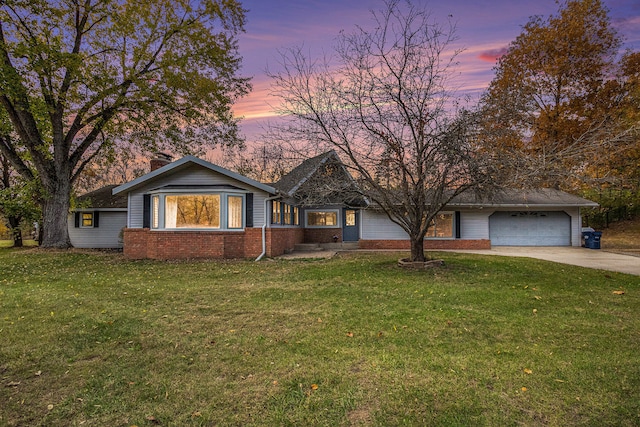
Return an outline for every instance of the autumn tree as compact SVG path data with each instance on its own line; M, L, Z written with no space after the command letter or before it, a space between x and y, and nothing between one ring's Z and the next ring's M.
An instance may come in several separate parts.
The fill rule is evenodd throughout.
M16 174L7 159L0 153L0 215L5 219L13 240L13 247L23 247L22 228L26 225L31 226L31 223L40 219L41 212L36 201L37 190L34 182L27 182L20 176ZM6 136L0 136L0 139L8 137Z
M621 153L627 149L637 131L637 123L621 120L620 109L626 100L621 87L612 88L609 83L617 71L616 57L622 42L612 27L606 9L600 0L570 0L561 4L558 14L545 19L538 16L531 18L521 33L509 46L507 53L501 57L496 68L496 75L483 99L483 138L488 149L498 153L503 167L510 169L517 182L522 185L538 185L570 188L577 177L584 177L590 165L602 158L603 153Z
M7 113L19 138L14 142L0 144L0 151L26 180L38 180L43 191L42 198L44 229L43 247L68 247L69 241L66 222L72 185L91 161L121 137L150 150L168 150L181 153L194 152L220 144L232 145L237 143L237 123L230 108L234 101L249 90L248 80L237 75L240 65L236 35L243 30L245 11L237 0L81 0L5 0L0 5L0 105Z
M409 2L386 1L384 10L372 12L373 30L357 27L353 33L342 32L338 37L334 57L313 59L306 56L302 48L293 48L282 52L281 71L271 73L274 94L282 101L278 112L283 116L283 124L274 126L267 136L273 142L292 141L293 149L303 147L304 152L316 154L318 150L334 149L343 160L358 182L363 195L381 209L408 234L411 244L411 260L425 261L424 238L435 215L456 195L491 183L482 156L474 150L473 139L468 137L474 121L474 114L463 114L457 107L453 81L458 51L454 48L455 28L451 23L443 26L434 21L428 11Z

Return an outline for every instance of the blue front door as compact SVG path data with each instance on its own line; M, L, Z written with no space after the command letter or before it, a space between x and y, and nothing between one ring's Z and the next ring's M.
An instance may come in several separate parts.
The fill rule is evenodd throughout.
M343 241L348 242L357 242L359 239L359 211L355 209L344 208L343 211Z

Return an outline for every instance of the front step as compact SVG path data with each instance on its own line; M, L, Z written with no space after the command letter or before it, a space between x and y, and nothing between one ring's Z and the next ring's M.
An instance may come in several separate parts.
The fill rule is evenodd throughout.
M295 253L296 252L311 252L320 251L323 249L319 244L315 243L302 243L300 244L296 244L294 248Z
M337 243L325 243L321 244L322 249L333 250L355 250L359 249L359 243L357 242L341 242Z

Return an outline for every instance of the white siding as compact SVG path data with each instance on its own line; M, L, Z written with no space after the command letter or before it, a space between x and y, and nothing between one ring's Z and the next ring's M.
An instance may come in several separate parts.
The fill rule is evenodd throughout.
M268 195L267 193L223 175L205 168L198 165L194 165L166 176L161 176L149 183L129 193L129 212L128 227L133 228L143 228L143 195L150 190L169 185L177 185L186 186L190 185L199 186L230 185L255 193L253 202L254 214L253 219L254 227L262 226L264 222L264 200Z
M460 235L461 239L466 239L470 240L477 239L489 239L489 230L488 217L494 211L484 209L477 211L461 211L460 218Z
M365 240L404 240L408 239L407 233L398 225L390 221L386 215L378 211L370 210L364 210L362 213L362 231L361 238ZM482 210L480 211L461 211L461 222L460 226L462 239L489 239L488 215L493 211Z
M127 218L127 212L118 212L100 211L99 218L99 227L91 228L75 228L74 213L70 214L68 220L68 228L70 240L72 245L77 248L122 248L122 243L120 240L120 231L126 226Z
M571 246L581 246L581 242L582 232L581 233L582 224L580 212L580 208L571 208L563 210L571 217Z
M374 210L366 209L361 211L362 213L362 219L361 240L408 240L408 235L401 227L391 221L386 214Z

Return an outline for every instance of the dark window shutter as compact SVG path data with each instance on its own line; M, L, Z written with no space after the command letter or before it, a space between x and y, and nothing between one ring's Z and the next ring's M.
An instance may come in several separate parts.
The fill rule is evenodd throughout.
M95 211L93 214L93 224L94 228L98 228L99 226L99 211Z
M253 193L247 193L245 197L245 215L246 227L253 227L253 211L254 213L253 204Z
M75 212L74 225L75 228L79 228L80 226L80 214L79 212Z
M460 240L461 236L461 215L460 211L456 211L455 214L455 238Z
M146 194L144 195L143 196L143 228L150 228L151 206L151 196L147 194Z

